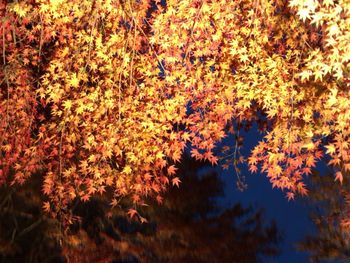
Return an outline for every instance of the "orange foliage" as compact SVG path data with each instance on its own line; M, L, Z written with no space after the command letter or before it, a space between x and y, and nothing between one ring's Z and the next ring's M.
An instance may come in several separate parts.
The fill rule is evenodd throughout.
M219 160L214 150L218 143L226 136L227 128L238 123L255 121L264 123L262 129L266 136L253 150L248 160L250 170L266 172L274 187L287 189L289 199L297 193L307 194L302 179L326 153L330 158L330 164L347 173L350 168L350 106L350 55L350 6L347 1L265 0L251 1L169 0L163 5L159 1L73 0L28 0L9 3L0 0L0 58L1 62L0 77L0 182L22 183L32 174L40 170L46 173L42 190L50 200L43 206L54 214L66 208L77 198L88 200L92 195L105 192L107 187L115 191L111 203L115 206L121 196L131 195L135 203L142 204L144 196L153 196L161 202L161 195L170 184L179 185L173 163L179 162L186 146L190 143L192 156L216 164ZM341 172L335 178L342 182Z

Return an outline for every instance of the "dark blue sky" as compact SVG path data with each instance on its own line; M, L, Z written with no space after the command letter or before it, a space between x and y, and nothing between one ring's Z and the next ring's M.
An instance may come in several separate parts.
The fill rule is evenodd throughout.
M308 216L309 211L305 201L297 198L293 201L288 201L285 197L285 193L277 189L273 189L266 175L262 174L252 174L246 169L242 168L242 175L244 175L248 188L242 192L237 189L236 184L236 176L233 168L225 171L218 167L217 170L225 184L225 198L219 201L223 206L227 207L234 203L240 202L246 207L252 205L256 208L264 208L266 219L270 220L275 220L279 229L282 233L284 238L281 255L270 262L296 263L309 262L307 253L299 252L293 247L295 243L302 240L307 234L316 231ZM253 127L252 131L243 135L245 139L244 146L242 153L247 157L250 151L262 136L256 132ZM233 143L229 139L225 142Z
M273 219L276 221L278 227L282 232L284 238L282 255L275 259L275 262L293 263L298 262L308 262L306 253L297 252L293 247L295 242L301 241L305 234L310 233L314 230L313 226L308 217L308 207L298 200L288 202L284 195L281 191L275 189L271 189L271 185L268 180L264 175L247 175L246 180L248 187L245 191L241 192L236 189L235 182L236 178L231 170L227 171L221 172L222 178L225 183L225 194L226 196L222 201L225 206L229 206L234 203L240 202L246 207L252 205L256 208L263 208L265 211L265 215L268 220Z

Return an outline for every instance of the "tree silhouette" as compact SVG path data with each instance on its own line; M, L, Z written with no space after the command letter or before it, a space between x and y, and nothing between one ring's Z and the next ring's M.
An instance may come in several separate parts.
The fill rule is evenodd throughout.
M265 226L262 211L255 212L250 208L243 208L239 203L228 209L220 209L215 200L223 191L223 186L216 173L208 170L208 164L185 157L179 168L179 174L183 185L179 188L174 187L167 193L161 206L153 203L143 210L143 215L149 221L146 225L135 222L119 214L114 214L109 220L105 216L105 211L97 199L94 203L88 203L81 207L78 213L83 219L80 235L84 236L86 232L89 237L93 237L94 242L101 242L106 245L117 241L125 247L123 251L118 247L117 252L121 255L120 259L134 258L136 262L257 262L260 256L273 256L277 254L280 237L274 223ZM83 261L80 255L87 255L84 249L79 253L71 247L70 256L75 258L76 262ZM92 246L106 251L101 244ZM95 249L92 254L97 254ZM88 220L87 214L91 216ZM115 258L116 250L114 256L108 255Z
M43 199L41 189L40 176L35 176L35 180L28 181L25 185L15 187L1 186L0 191L0 262L4 263L21 262L61 262L61 250L59 244L63 237L60 224L57 220L46 216L41 208Z
M310 217L316 227L316 232L305 237L305 239L298 244L298 250L310 252L310 260L313 262L319 262L322 260L333 260L337 259L346 261L350 261L350 229L347 223L349 216L349 206L350 180L344 180L342 184L335 184L331 176L313 176L311 179L311 187L308 200L307 201L310 205Z
M243 208L239 203L227 209L220 208L215 199L223 194L223 185L219 178L217 173L210 169L207 163L199 162L186 157L179 168L179 174L182 181L182 188L173 187L165 197L162 205L150 202L149 206L140 209L140 214L148 219L148 223L143 223L129 218L122 209L109 210L108 197L94 198L89 202L77 204L73 210L76 216L80 219L73 224L69 233L60 235L59 228L59 221L47 218L40 214L40 197L20 199L22 205L16 205L16 209L21 209L31 217L32 221L41 220L21 235L14 234L14 238L10 238L11 233L19 231L21 226L9 223L13 217L18 221L24 221L18 211L13 210L6 219L1 221L1 227L8 230L1 233L3 262L49 262L60 261L63 255L69 262L182 262L258 262L261 257L269 257L277 255L279 251L280 236L274 223L265 223L262 211L255 211L251 208ZM13 193L14 198L18 198L31 192L29 186ZM40 238L41 243L30 242L33 236ZM47 259L47 251L51 251L49 255L56 255L56 258ZM6 252L4 248L11 243L12 250ZM120 205L128 205L126 200ZM62 247L59 246L59 239L62 243ZM1 217L5 212L1 210ZM27 205L32 204L33 208Z

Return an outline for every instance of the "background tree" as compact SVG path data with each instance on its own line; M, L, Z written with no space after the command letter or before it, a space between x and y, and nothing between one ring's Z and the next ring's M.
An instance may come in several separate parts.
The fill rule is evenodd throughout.
M312 177L311 178L311 188L307 202L309 203L311 212L310 216L316 228L316 232L308 235L303 241L298 244L298 248L303 251L310 253L310 258L312 262L320 262L323 260L339 260L348 261L350 258L350 234L348 226L344 221L348 222L350 209L349 204L350 199L349 198L350 184L348 179L343 181L343 185L335 184L333 179L328 175L317 175Z
M243 208L239 203L227 209L219 208L217 198L222 195L222 183L216 173L210 170L209 165L186 157L179 170L179 175L183 183L181 188L174 187L166 194L162 207L154 203L141 212L150 222L144 224L131 220L122 209L115 209L111 213L108 203L108 198L93 198L90 202L77 204L74 210L75 215L80 217L79 223L74 224L67 235L59 235L59 221L48 218L40 214L40 191L32 192L33 186L19 189L11 195L13 210L1 209L1 222L2 258L3 262L58 262L64 256L71 262L230 262L256 262L263 257L271 257L278 254L281 239L274 222L266 223L262 211L255 211L251 208ZM59 248L59 239L62 243L62 249ZM31 239L35 231L35 240ZM48 255L56 256L48 259ZM33 196L30 200L27 195Z
M47 217L41 207L43 199L41 188L41 183L42 176L35 175L33 179L21 186L11 187L1 186L0 191L0 262L4 263L17 262L62 262L60 244L63 239L63 231L62 226L58 220Z

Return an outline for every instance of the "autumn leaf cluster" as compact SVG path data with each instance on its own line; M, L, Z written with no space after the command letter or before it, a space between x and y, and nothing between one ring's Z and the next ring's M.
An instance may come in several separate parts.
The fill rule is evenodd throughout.
M245 0L237 1L183 0L177 1L91 0L27 0L10 3L0 0L0 61L0 179L1 183L21 184L37 172L44 173L43 191L48 198L45 209L55 214L69 207L76 198L87 200L94 194L105 192L107 188L113 190L112 205L117 205L121 197L130 196L135 204L142 204L144 197L152 196L161 202L163 193L171 184L179 185L175 166L187 146L195 158L218 164L217 144L230 132L237 134L241 123L259 124L265 137L252 151L248 159L250 170L265 172L274 186L286 190L289 198L293 198L296 193L307 194L303 179L323 156L327 156L330 165L335 166L337 180L342 181L344 173L350 171L350 106L350 46L350 4L348 0ZM227 146L236 152L235 146Z

